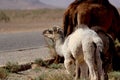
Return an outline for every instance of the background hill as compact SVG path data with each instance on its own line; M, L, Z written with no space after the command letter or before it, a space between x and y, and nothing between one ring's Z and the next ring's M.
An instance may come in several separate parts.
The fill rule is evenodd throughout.
M54 8L54 7L43 3L39 0L0 0L0 9L31 9L44 8Z

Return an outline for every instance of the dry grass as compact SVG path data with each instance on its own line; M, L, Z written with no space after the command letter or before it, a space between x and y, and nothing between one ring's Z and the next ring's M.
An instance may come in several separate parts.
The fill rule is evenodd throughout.
M7 69L1 68L0 69L0 79L11 80L73 80L73 77L67 74L66 70L65 69L63 64L54 64L54 63L46 66L44 68L43 66L45 65L42 65L41 64L42 61L42 64L44 63L43 60L39 59L38 58L35 62L35 63L40 65L40 66L35 67L37 68L27 70L25 71L21 71L16 73L12 73L10 72L16 71L18 70L18 66L17 63L10 63L10 61L7 65L8 68ZM109 77L109 80L120 80L120 72L118 72L112 71L114 72L110 72L108 73ZM81 78L80 80L82 80Z
M73 77L64 73L61 74L59 73L54 72L56 73L47 72L49 73L44 73L39 76L40 77L35 78L35 80L73 80Z
M6 79L7 78L9 73L8 72L6 69L2 68L0 68L0 80L2 79Z
M115 72L111 72L107 75L109 75L110 80L120 80L120 72L119 72L113 71Z
M10 21L9 22L5 22L1 21L0 24L0 32L6 32L21 31L26 31L35 30L39 30L49 27L53 25L61 25L62 23L62 18L64 11L63 9L41 9L39 10L0 10L0 12L4 12L10 19Z
M16 63L9 62L5 64L7 65L6 66L5 69L9 72L17 73L19 71L20 67L16 61Z

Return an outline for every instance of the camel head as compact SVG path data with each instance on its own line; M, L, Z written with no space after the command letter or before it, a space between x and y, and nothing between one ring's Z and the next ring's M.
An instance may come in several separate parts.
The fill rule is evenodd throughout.
M56 40L60 38L64 38L63 31L59 26L55 26L49 29L44 30L43 33L44 36L53 40Z

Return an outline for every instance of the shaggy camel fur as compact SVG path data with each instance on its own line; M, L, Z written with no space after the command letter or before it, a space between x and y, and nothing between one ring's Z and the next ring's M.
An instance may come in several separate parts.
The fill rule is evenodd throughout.
M90 28L95 31L99 36L102 40L104 44L104 46L103 53L101 53L101 57L103 64L102 65L105 72L105 80L108 80L108 77L107 72L111 71L111 69L112 71L114 66L113 65L115 64L111 64L115 62L113 62L116 55L117 56L116 54L115 56L116 50L115 52L115 47L113 39L110 37L112 36L110 36L101 29L101 27L95 26ZM76 30L78 27L75 28L75 29ZM84 70L85 72L85 69Z
M78 78L79 72L78 74L80 67L81 63L86 63L89 69L90 80L104 80L104 70L102 68L102 61L100 57L100 53L104 52L103 51L103 43L101 39L97 34L96 32L88 28L88 26L84 25L80 25L80 28L78 29L70 35L65 39L63 33L64 32L60 29L62 28L54 27L51 29L46 30L43 32L44 36L49 37L47 38L52 38L55 42L55 48L57 52L60 56L64 56L65 59L64 64L67 71L71 74L73 74L74 70L73 68L74 64L74 61L76 65L76 69L75 74L76 72L75 80L79 79Z
M78 1L80 0L75 0L74 2L69 5L64 14L63 19L63 23L64 35L67 36L72 33L74 29L76 26L77 25L81 24L85 24L89 26L89 27L94 26L100 26L103 30L111 35L115 40L116 36L120 41L120 36L117 34L120 34L120 18L119 14L117 10L114 6L110 4L108 0L82 0Z

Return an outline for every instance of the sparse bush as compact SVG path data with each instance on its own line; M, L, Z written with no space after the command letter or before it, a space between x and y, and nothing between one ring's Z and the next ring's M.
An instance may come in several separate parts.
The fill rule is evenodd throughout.
M118 39L115 40L115 45L116 47L120 47L120 41L119 43Z
M48 65L49 64L41 59L36 59L34 63L39 65L42 66L46 66L47 68Z
M36 73L42 70L40 69L42 68L38 67L33 70L36 72Z
M120 80L120 72L113 71L115 72L111 72L107 75L109 75L109 79L113 79L114 77L114 80Z
M10 22L8 21L10 21L10 17L5 14L5 13L1 11L0 14L0 21Z
M0 80L2 79L6 79L8 75L8 71L6 69L2 68L0 68Z
M62 68L62 64L54 64L56 63L49 64L49 62L48 61L44 61L41 59L37 59L33 62L36 64L38 64L38 65L47 67L56 69L61 68Z
M52 63L54 64L49 65L49 68L60 69L62 68L62 64L58 64Z
M10 72L17 73L19 71L20 67L17 62L15 63L7 62L9 63L7 63L5 68Z

